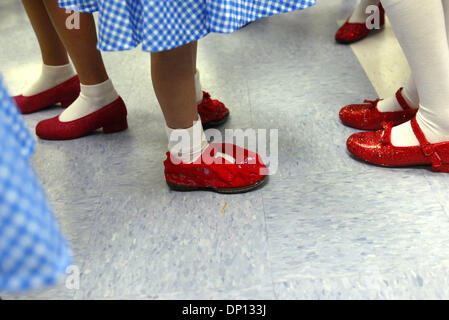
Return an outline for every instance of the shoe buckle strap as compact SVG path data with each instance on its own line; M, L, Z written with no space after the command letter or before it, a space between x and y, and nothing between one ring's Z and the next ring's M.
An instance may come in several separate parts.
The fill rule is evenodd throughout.
M411 126L415 135L419 142L421 146L421 149L424 155L431 160L433 166L437 168L443 165L442 159L438 153L435 149L434 145L431 144L426 138L420 127L419 127L416 117L411 120Z
M400 88L396 93L396 98L403 110L408 111L413 109L409 106L409 105L404 98L402 94L403 88Z
M443 164L440 156L433 146L429 143L425 143L427 144L422 145L422 149L423 153L426 157L430 158L432 163L434 167L439 167Z

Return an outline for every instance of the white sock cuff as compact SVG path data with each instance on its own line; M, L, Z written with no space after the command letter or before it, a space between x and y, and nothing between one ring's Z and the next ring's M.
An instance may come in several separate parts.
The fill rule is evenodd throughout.
M111 103L116 100L119 96L113 85L112 81L109 79L99 84L93 85L85 85L81 84L81 96L88 99L93 106L98 107L102 107L107 105Z
M191 163L197 160L201 155L203 151L208 144L206 136L203 129L202 124L200 119L199 119L193 123L192 127L184 129L175 129L169 128L166 124L166 131L169 141L168 145L168 149L172 156L180 160L185 163Z
M110 92L114 92L116 93L114 86L111 80L109 79L101 83L93 85L85 85L81 84L81 92L87 97L94 97L106 95L112 93Z

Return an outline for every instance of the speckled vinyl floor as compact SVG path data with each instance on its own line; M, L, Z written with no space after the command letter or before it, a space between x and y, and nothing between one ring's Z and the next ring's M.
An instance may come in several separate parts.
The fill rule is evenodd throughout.
M338 109L347 104L378 96L365 70L373 70L363 65L363 43L353 50L332 41L338 20L346 18L354 4L353 0L319 0L317 6L308 10L260 20L232 35L211 35L200 42L199 63L204 87L227 104L231 111L231 120L223 128L250 128L279 129L279 169L264 189L248 194L228 196L205 192L181 193L169 191L163 177L163 162L166 143L162 117L149 78L149 55L139 51L103 54L112 80L128 105L130 131L112 135L94 134L80 140L61 142L38 141L33 162L67 237L75 250L75 263L81 271L80 290L68 290L63 283L47 291L6 298L81 299L228 299L441 298L449 298L449 175L433 173L424 168L388 169L368 165L350 158L345 147L346 138L355 131L341 125L338 118ZM40 68L40 58L37 44L19 1L7 0L0 3L0 70L12 93L18 93L31 80L28 76ZM27 124L32 131L38 121L58 114L61 109L53 109L25 117ZM388 59L381 64L388 69Z

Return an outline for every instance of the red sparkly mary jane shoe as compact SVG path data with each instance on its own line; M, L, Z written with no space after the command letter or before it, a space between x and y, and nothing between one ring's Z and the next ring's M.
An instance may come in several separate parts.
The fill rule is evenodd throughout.
M214 143L209 145L198 160L191 164L185 164L174 158L168 151L167 158L164 163L166 182L171 189L178 191L190 191L203 190L229 194L247 192L255 189L263 185L267 180L267 169L259 155L255 153L231 144L224 144Z
M382 128L382 122L392 122L394 127L414 118L418 110L410 107L402 95L403 87L396 92L396 97L400 105L403 109L402 111L386 112L381 112L376 108L380 99L373 101L365 100L365 104L359 104L349 105L341 109L339 116L341 120L345 125L362 130L378 130Z
M59 116L39 122L36 128L36 133L41 139L52 140L67 140L79 138L89 134L98 129L103 128L103 132L107 134L122 131L128 129L127 116L127 110L125 104L120 97L110 104L86 116L70 122L62 122L59 120Z
M78 76L75 76L70 79L62 83L61 84L43 92L32 96L15 96L14 99L19 109L22 114L28 114L40 111L54 105L60 103L63 108L66 108L72 104L78 97L80 93L80 82Z
M429 143L419 126L415 117L411 121L411 125L415 135L420 143L420 146L402 147L393 146L391 142L391 132L393 125L392 123L384 124L384 129L374 132L363 132L352 135L347 142L347 147L350 153L362 160L377 165L389 167L401 167L423 165L431 165L433 171L440 172L449 172L449 141L433 144Z
M203 91L203 98L202 102L198 106L198 112L200 116L204 130L205 129L218 126L224 124L228 120L229 116L229 111L223 103L217 100L212 100L209 93Z
M366 23L350 23L348 18L344 25L340 27L335 36L336 41L342 44L350 44L365 38L372 30L367 29ZM385 12L383 6L379 4L380 21L380 25L384 27L385 21Z

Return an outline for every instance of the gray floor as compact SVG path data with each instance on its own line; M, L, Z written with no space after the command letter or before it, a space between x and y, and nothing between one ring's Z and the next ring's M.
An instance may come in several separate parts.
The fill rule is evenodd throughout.
M178 299L243 298L256 299L397 298L449 298L449 222L448 175L433 173L426 169L384 169L353 160L346 152L345 140L354 130L341 126L337 111L346 104L377 95L350 48L335 44L333 40L337 20L347 16L354 0L320 0L317 6L305 11L261 20L232 35L212 35L200 42L199 64L205 88L226 103L232 112L232 118L224 128L254 128L279 129L279 170L264 189L249 194L226 196L203 192L185 194L169 191L165 184L162 163L166 146L163 119L151 88L148 55L138 50L124 53L108 53L104 55L110 75L129 107L130 131L113 135L95 134L79 140L67 142L38 141L33 161L64 230L75 251L75 263L82 273L80 290L67 290L63 284L48 291L30 294L18 298L45 298L90 299L113 298ZM18 1L8 0L0 4L0 66L12 93L18 93L24 85L23 75L40 64L38 47ZM59 113L59 108L25 117L30 130L41 120Z

